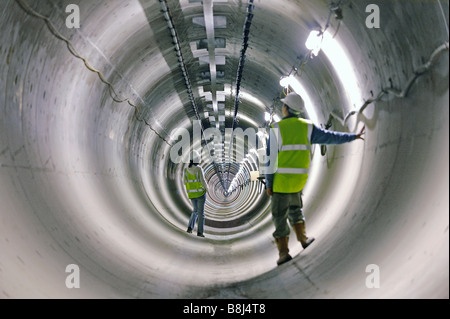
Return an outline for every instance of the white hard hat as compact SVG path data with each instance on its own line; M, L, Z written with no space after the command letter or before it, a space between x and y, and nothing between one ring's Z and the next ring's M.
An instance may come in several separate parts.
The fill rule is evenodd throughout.
M305 109L304 102L301 96L294 92L290 92L284 99L281 99L281 102L288 106L291 109L297 112L305 112Z

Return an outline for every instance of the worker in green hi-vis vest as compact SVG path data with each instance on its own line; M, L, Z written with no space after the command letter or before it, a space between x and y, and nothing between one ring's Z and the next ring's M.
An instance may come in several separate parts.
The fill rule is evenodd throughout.
M278 266L292 259L289 253L288 242L290 230L287 221L291 224L298 240L304 249L314 241L314 237L308 237L306 233L305 220L303 213L302 191L307 182L311 148L311 144L329 144L333 145L347 143L359 139L364 140L365 126L357 134L329 131L319 128L310 121L300 117L306 111L302 97L294 92L282 99L283 105L282 109L283 119L272 125L266 155L272 159L266 166L266 194L272 197L271 206L273 222L276 230L273 234L279 253Z
M195 226L197 219L198 223L197 236L204 237L204 226L205 222L204 209L206 197L207 188L207 184L204 177L204 171L199 165L200 160L200 156L198 152L194 151L188 167L185 171L185 175L184 177L186 189L188 197L191 201L193 206L193 210L191 214L188 226L187 232L191 234Z

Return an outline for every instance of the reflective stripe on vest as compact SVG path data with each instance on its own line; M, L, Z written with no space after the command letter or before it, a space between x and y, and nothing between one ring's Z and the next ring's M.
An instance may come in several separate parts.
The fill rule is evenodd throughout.
M189 200L190 199L197 198L203 196L206 192L206 190L201 183L201 180L199 174L201 173L197 173L196 175L189 173L186 168L185 173L185 185Z
M308 174L308 169L296 168L280 168L280 166L277 170L277 173L284 174Z
M277 168L274 177L273 188L273 192L284 193L296 193L301 191L305 186L308 176L308 170L310 162L310 152L311 148L310 139L313 127L312 123L306 120L293 117L282 120L272 126L276 131L278 143Z
M311 150L311 146L309 145L282 145L280 149L280 151L285 151L302 150L306 150L310 151Z
M201 189L197 189L187 190L188 193L202 192L204 190L202 187Z

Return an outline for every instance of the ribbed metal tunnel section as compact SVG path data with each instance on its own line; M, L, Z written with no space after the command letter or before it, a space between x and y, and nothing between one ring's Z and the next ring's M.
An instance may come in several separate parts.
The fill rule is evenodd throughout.
M449 206L448 1L379 1L381 28L366 28L368 1L344 1L342 22L332 19L329 31L352 62L344 73L325 51L307 63L297 77L311 101L317 126L325 124L334 113L331 130L352 131L366 125L366 140L328 148L324 157L316 146L309 181L304 195L308 232L318 240L304 252L291 235L290 248L295 260L276 268L277 251L273 241L269 199L256 181L225 196L215 169L226 170L225 165L212 166L213 158L204 155L202 163L212 191L206 205L206 239L185 233L191 205L184 192L182 173L187 164L174 162L170 152L179 140L178 131L194 136L196 115L190 97L194 96L203 125L224 132L224 158L228 158L229 136L224 131L232 123L236 81L247 3L239 1L167 1L193 89L190 96L186 81L160 1L147 0L111 1L1 1L0 5L0 89L1 103L0 133L0 296L4 298L97 298L424 298L448 298L448 218ZM289 74L299 57L307 53L304 44L310 30L326 24L330 6L327 1L300 1L276 0L256 2L240 92L239 127L256 130L266 125L264 117L282 91L278 83L281 76ZM112 84L119 97L128 99L134 104L113 102L109 87L79 59L73 56L64 42L54 36L43 20L31 15L19 2L25 3L44 16ZM427 62L435 49L447 43L428 71L416 79L404 99L389 93L343 123L339 120L385 89L403 89L419 66ZM254 146L241 136L236 139L246 147L230 153L235 162L230 169L230 183L241 169L256 168L253 158L245 160ZM73 2L80 7L81 29L68 29L66 7ZM80 266L80 288L66 288L67 264ZM380 288L367 287L368 265L376 265L380 271ZM207 49L214 49L215 56L196 45L206 39ZM202 25L209 4L214 16L222 17L211 22L211 11ZM204 141L194 140L191 147L205 147ZM354 81L342 76L354 73ZM216 62L216 81L212 77Z

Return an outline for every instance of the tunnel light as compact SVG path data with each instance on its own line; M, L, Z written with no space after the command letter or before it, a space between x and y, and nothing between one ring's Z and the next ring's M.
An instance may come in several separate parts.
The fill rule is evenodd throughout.
M307 48L311 50L317 49L323 51L335 70L344 88L349 100L354 107L362 103L361 91L359 87L353 64L345 50L340 44L328 31L322 32L316 31L312 31L306 42ZM280 86L287 88L291 88L298 94L302 96L305 102L305 107L310 118L315 124L318 124L318 117L306 90L293 74L280 78ZM274 116L274 120L278 122L280 117Z
M281 78L279 83L281 84L279 85L285 88L288 88L289 87L291 82L292 82L293 76L294 75L289 75L291 76L285 76Z
M269 121L270 119L270 113L266 112L265 113L265 121Z
M305 43L305 46L310 50L313 55L317 56L319 52L321 49L323 38L323 33L316 30L312 30Z

